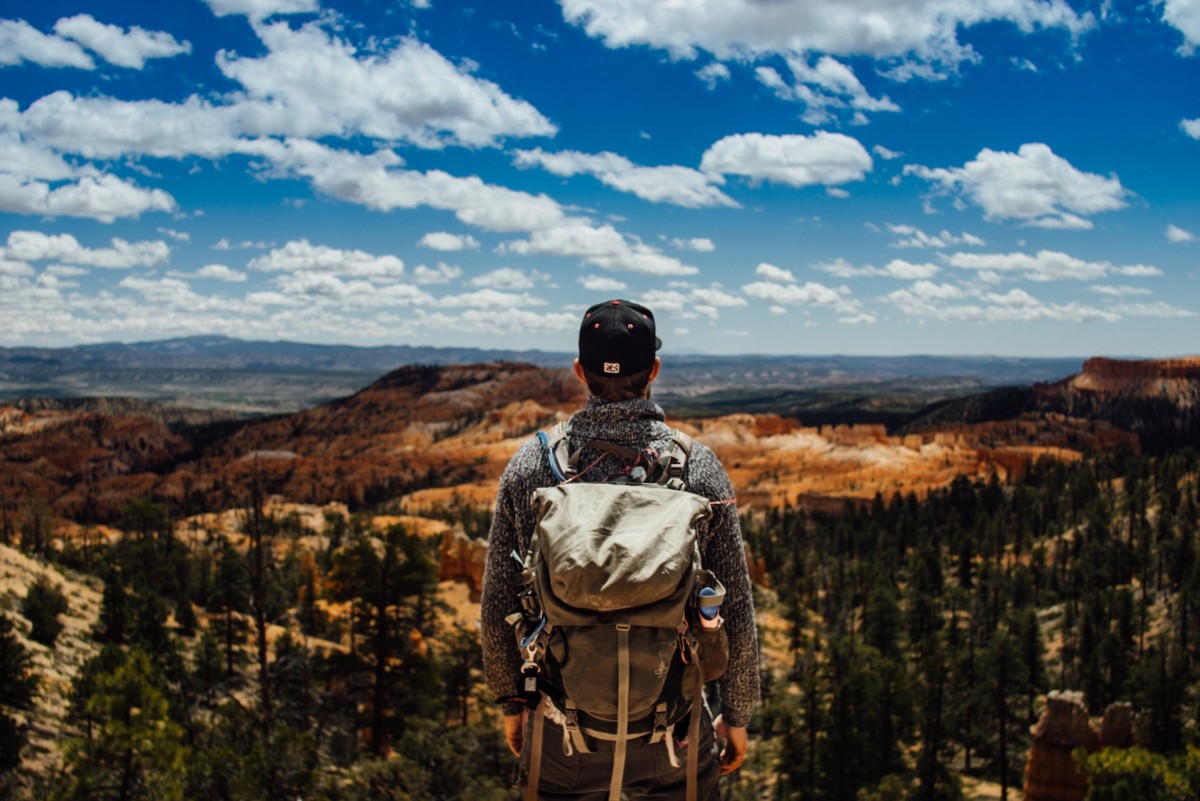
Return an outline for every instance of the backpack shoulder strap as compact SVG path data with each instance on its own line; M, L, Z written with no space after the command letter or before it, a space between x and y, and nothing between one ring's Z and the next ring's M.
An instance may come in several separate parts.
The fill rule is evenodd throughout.
M553 427L549 432L539 431L537 437L547 458L548 465L555 479L560 483L566 481L568 477L567 473L573 473L573 463L570 457L567 422L563 421Z
M672 436L670 445L667 451L660 456L657 465L657 483L666 486L678 489L683 488L683 477L687 461L689 458L694 440L687 434L677 429L672 429Z

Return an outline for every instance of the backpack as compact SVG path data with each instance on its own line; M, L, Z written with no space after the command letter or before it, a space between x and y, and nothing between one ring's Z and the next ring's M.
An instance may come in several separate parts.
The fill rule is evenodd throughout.
M673 726L689 715L688 799L694 798L703 684L722 675L728 658L728 642L716 611L725 595L724 586L702 566L695 526L710 515L710 499L685 490L682 478L692 442L683 432L673 431L670 447L663 455L648 449L639 453L607 442L591 441L572 449L566 423L538 436L558 484L532 493L538 521L528 552L521 558L522 611L511 616L523 657L522 691L531 707L547 696L564 728L564 749L590 753L589 737L613 741L614 760L609 799L619 799L627 740L647 736L651 743L663 742L675 765ZM578 460L584 449L616 455L627 465L624 470L599 481L579 481ZM528 793L535 798L542 715L535 716Z

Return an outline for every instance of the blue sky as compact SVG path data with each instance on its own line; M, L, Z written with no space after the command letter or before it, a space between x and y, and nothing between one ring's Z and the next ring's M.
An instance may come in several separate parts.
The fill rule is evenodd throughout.
M1113 2L1018 0L519 0L474 3L443 0L192 0L90 3L6 3L0 17L0 346L64 345L207 334L345 344L418 344L571 350L581 310L609 296L640 300L655 310L669 352L901 355L1166 356L1200 353L1200 0Z

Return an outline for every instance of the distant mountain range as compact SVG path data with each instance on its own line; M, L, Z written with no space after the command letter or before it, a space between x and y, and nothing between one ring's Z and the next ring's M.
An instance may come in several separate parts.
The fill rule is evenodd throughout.
M398 346L365 347L243 340L218 336L199 336L132 344L112 343L59 348L0 348L0 400L39 398L124 398L165 403L171 406L249 414L290 412L351 395L393 369L406 365L453 365L500 361L522 362L541 367L567 368L573 353L524 350ZM1079 371L1083 359L909 356L902 357L721 355L666 354L658 394L679 398L693 414L723 413L740 408L798 412L816 403L822 406L864 396L910 399L906 405L915 408L934 401L958 397L994 387L1055 381Z

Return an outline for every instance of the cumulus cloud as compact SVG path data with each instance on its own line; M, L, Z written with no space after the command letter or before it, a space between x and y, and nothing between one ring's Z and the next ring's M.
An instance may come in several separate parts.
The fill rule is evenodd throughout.
M196 272L196 277L199 278L216 280L233 283L242 283L247 281L247 274L222 264L210 264L201 267Z
M1178 30L1184 36L1184 43L1180 48L1181 54L1192 55L1200 42L1200 4L1195 0L1163 0L1162 4L1163 14L1163 20Z
M707 174L687 167L670 165L648 167L636 165L623 156L609 152L588 154L572 151L550 153L539 148L531 150L517 150L513 162L520 167L540 167L558 176L567 177L583 174L591 175L606 185L654 203L664 203L689 208L702 208L719 206L738 207L737 203L718 189L714 184L724 184L724 179L718 175Z
M311 13L321 10L318 0L204 0L216 16L243 15L257 22L270 16Z
M436 250L449 252L478 249L481 243L472 236L452 234L447 232L429 232L422 237L418 244L421 246Z
M802 119L812 125L828 124L838 112L849 112L854 122L862 123L866 121L864 112L897 112L901 108L886 97L873 98L851 68L829 55L819 58L815 64L810 64L807 56L789 56L786 60L792 79L790 83L772 67L763 66L756 69L756 77L781 99L806 104Z
M1093 292L1114 297L1121 297L1152 294L1150 290L1145 288L1128 286L1098 285L1094 285L1088 288Z
M248 265L250 269L264 272L311 273L372 279L391 279L400 277L404 272L403 260L391 255L377 255L358 250L344 250L321 245L312 245L306 238L288 242L283 246L251 260Z
M982 208L989 221L1016 220L1028 226L1052 229L1089 229L1094 226L1086 216L1125 207L1128 193L1116 176L1106 177L1078 170L1042 143L1030 143L1021 146L1016 154L985 149L961 168L931 168L919 165L907 165L903 171L930 182L937 193L962 195Z
M47 67L71 67L89 70L96 68L93 60L77 43L42 33L23 20L0 20L0 66L9 66L27 62Z
M961 288L950 284L939 284L923 281L888 294L884 299L907 316L923 320L976 323L1049 321L1074 322L1114 322L1122 318L1116 312L1073 302L1065 304L1045 303L1024 290L1016 289L1004 294L984 292L973 298Z
M58 20L54 28L55 33L66 39L74 40L114 65L138 70L142 69L148 59L174 57L191 51L191 43L178 41L168 32L148 31L136 26L126 30L114 25L99 22L89 15L82 14Z
M766 281L783 284L795 284L797 279L791 271L763 262L756 267L755 274Z
M1161 301L1150 303L1125 303L1114 306L1114 310L1124 315L1130 316L1164 318L1185 318L1198 316L1194 311L1173 306Z
M598 226L577 222L534 231L528 239L509 242L502 246L501 251L527 255L546 255L580 259L585 263L608 270L637 272L657 276L680 276L697 274L698 269L637 240L628 238L609 225Z
M1181 121L1180 125L1181 127L1187 135L1194 139L1200 139L1200 118L1188 119Z
M671 241L672 246L680 250L699 252L713 252L716 248L715 243L710 239L706 237L697 237L695 238L673 238Z
M702 3L648 3L641 0L561 0L564 18L612 48L646 45L668 51L674 58L691 59L702 49L721 59L753 58L780 53L822 52L837 55L864 55L881 58L913 55L917 60L957 63L974 55L969 46L959 43L959 30L991 21L1008 21L1027 33L1035 28L1059 28L1077 36L1095 24L1092 14L1078 14L1063 0L1015 0L1003 3L981 3L970 0L926 0L886 5L870 0L712 0Z
M742 291L748 296L769 302L774 305L830 308L840 313L853 314L860 312L861 304L851 296L848 287L831 287L815 282L808 282L803 285L795 284L783 284L773 281L748 283L742 287Z
M165 242L153 240L132 243L120 238L112 238L108 248L89 248L84 246L71 234L48 235L37 231L18 230L10 233L1 254L6 258L22 262L54 261L69 264L114 269L128 269L134 267L153 267L165 264L170 257L170 248Z
M888 231L898 237L890 246L894 248L927 248L942 249L954 246L968 245L973 246L981 246L985 244L983 239L966 232L956 236L945 229L938 234L929 234L913 226L887 224Z
M268 52L259 58L241 57L225 50L218 54L217 65L225 76L243 86L237 99L244 131L252 135L276 134L309 138L361 134L381 140L409 142L420 147L437 148L447 145L489 146L506 136L553 136L557 129L529 103L509 96L493 82L473 76L465 66L456 66L429 45L412 38L403 39L386 53L360 56L352 45L329 34L315 21L295 30L281 22L255 28Z
M461 277L462 271L460 267L440 263L435 267L430 267L426 265L418 265L413 272L414 279L418 285L446 284Z
M578 281L584 288L590 292L605 293L613 293L626 291L629 288L627 284L617 279L602 275L590 274L578 277Z
M1092 281L1113 273L1130 276L1147 276L1160 275L1161 271L1149 265L1115 265L1109 262L1089 262L1059 251L1041 250L1035 254L1019 253L998 254L955 253L946 257L946 263L955 268L1004 274L1015 274L1030 280L1041 282L1069 280Z
M640 300L652 308L660 315L668 315L675 319L693 319L704 317L714 320L720 319L721 309L743 307L748 304L744 298L731 294L716 284L708 287L691 287L682 289L650 290Z
M730 80L731 75L730 71L726 65L720 62L713 62L696 71L696 76L707 85L710 90L714 89L719 82Z
M89 70L96 69L95 61L84 49L90 50L108 62L117 66L141 70L148 59L167 58L190 52L189 42L179 42L170 33L145 30L136 26L127 30L115 25L100 23L88 14L81 14L72 17L59 19L54 27L54 35L44 34L22 20L0 20L0 66L18 64L24 61L48 67L71 67Z
M536 273L532 275L513 268L506 267L496 269L471 279L470 285L499 290L525 290L532 289L544 276Z
M837 259L831 262L813 264L814 269L842 278L873 277L885 277L903 280L929 279L939 273L940 269L937 265L928 263L920 264L898 259L892 260L882 268L869 265L857 266L843 259Z
M763 180L799 187L817 184L835 185L862 180L873 167L872 157L856 139L842 134L819 131L811 136L795 135L769 135L754 133L727 136L713 144L702 158L701 169L707 173L744 176L754 181Z
M1165 234L1169 242L1179 244L1194 241L1195 235L1189 231L1173 224L1169 224L1166 229Z
M10 174L0 174L0 211L27 214L89 218L108 223L120 218L137 217L147 211L172 211L177 207L174 198L160 189L145 189L130 181L123 180L112 175L86 176L76 181L52 187L48 182L24 179Z

